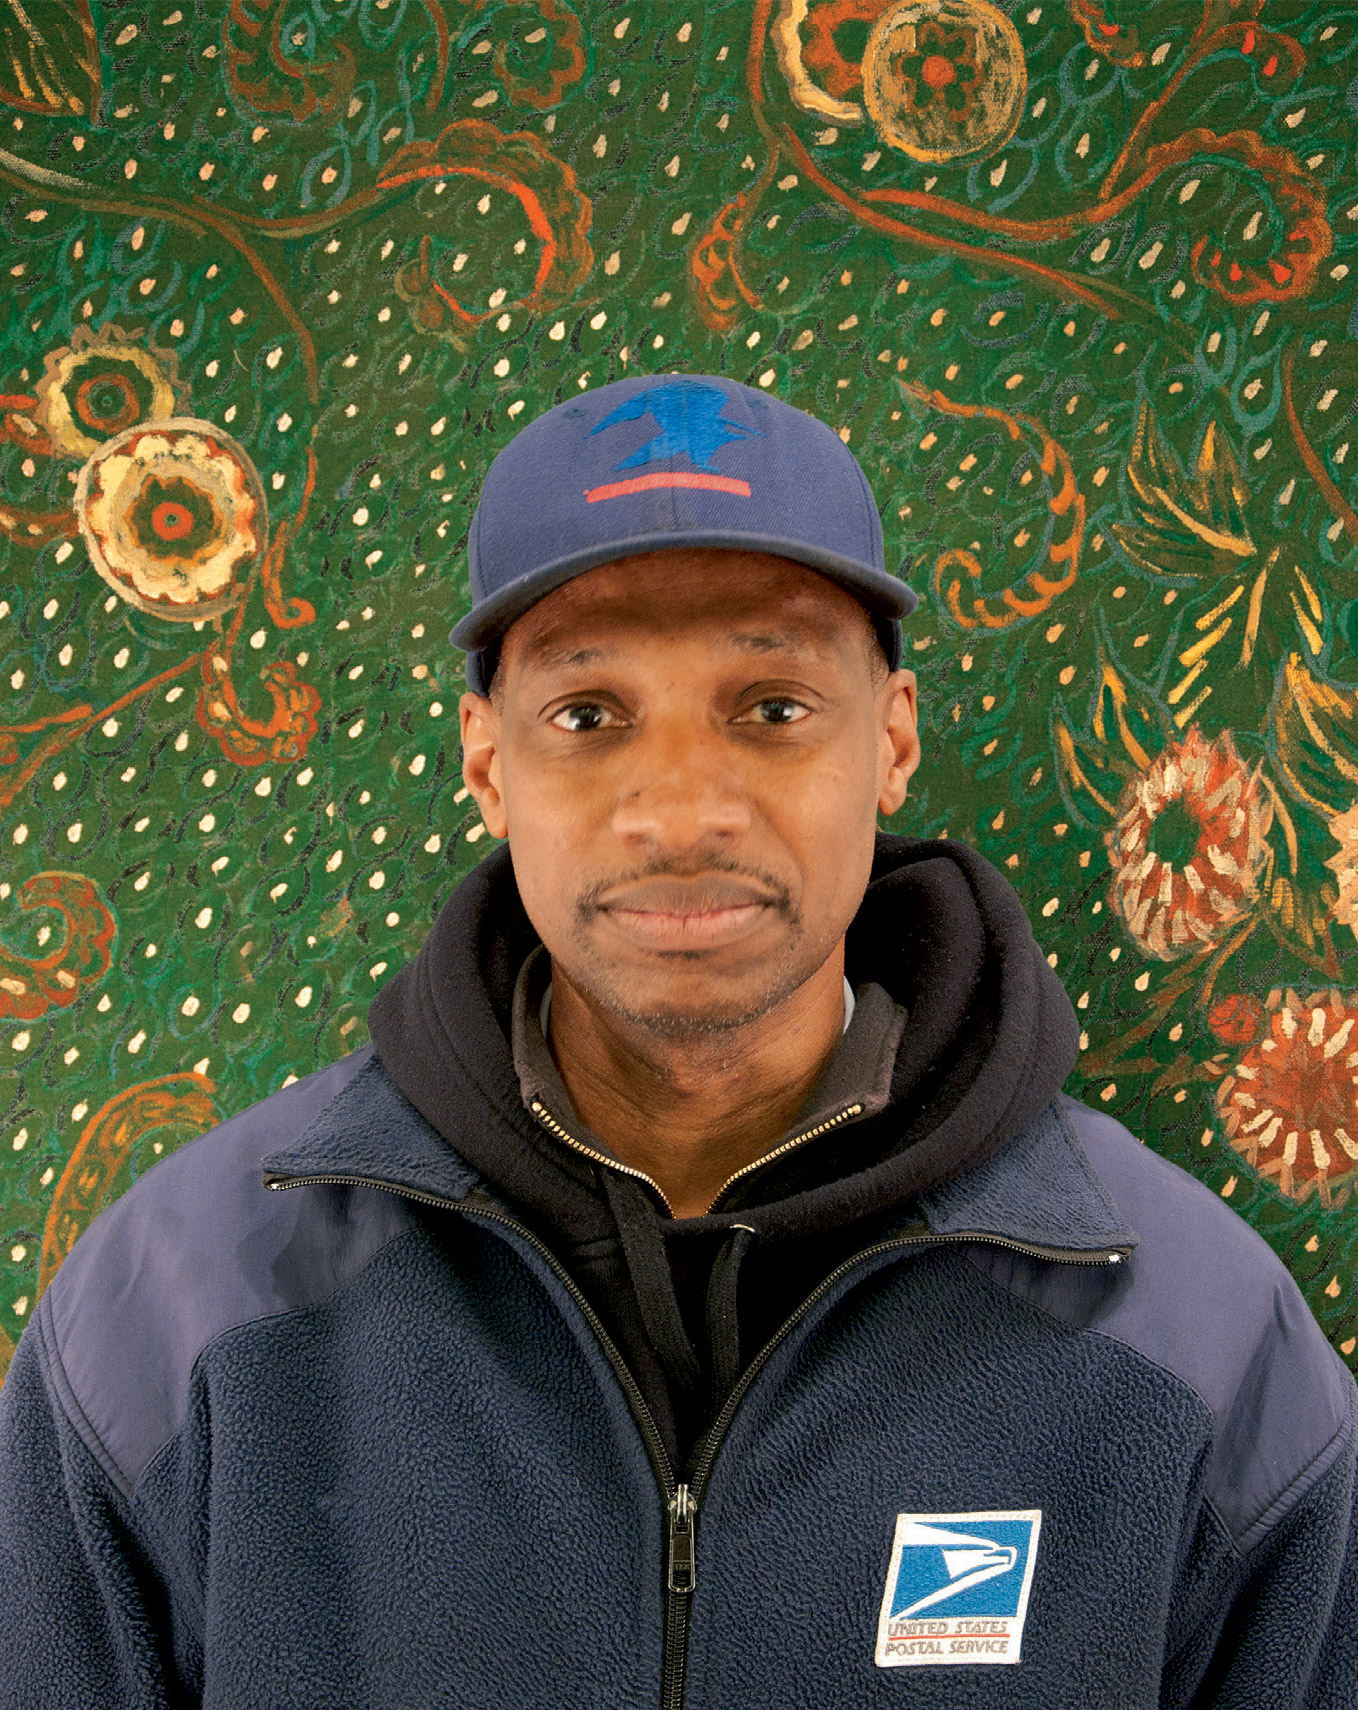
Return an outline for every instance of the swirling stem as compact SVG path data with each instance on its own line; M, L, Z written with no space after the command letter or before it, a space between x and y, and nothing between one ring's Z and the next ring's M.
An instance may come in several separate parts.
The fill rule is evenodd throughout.
M997 217L973 206L923 192L891 188L864 191L863 199L868 202L890 203L917 209L998 235L1038 244L1067 237L1079 227L1096 225L1116 217L1176 161L1165 160L1146 167L1141 174L1116 195L1086 207L1046 220L1014 220Z
M1162 112L1187 79L1210 54L1230 44L1232 37L1239 35L1243 40L1255 34L1252 20L1240 20L1221 26L1206 35L1210 5L1190 44L1186 58L1159 96L1147 105L1136 122L1127 140L1100 188L1100 195L1108 196L1126 168L1144 134ZM1261 4L1254 11L1262 10Z
M439 0L421 0L434 26L437 40L437 74L431 81L425 100L425 109L430 112L434 111L442 99L449 61L450 35L447 19Z
M281 239L306 236L334 225L346 218L362 211L381 198L381 187L370 187L355 192L333 208L320 210L315 213L283 217L257 216L241 212L233 216L239 224L249 227L260 236ZM200 208L199 199L193 198L193 207Z
M5 778L0 785L0 811L7 809L24 786L44 765L95 724L121 710L142 696L186 673L201 663L204 654L201 650L144 682L98 711L90 712L87 707L72 709L69 714L58 716L76 721L40 742L14 774ZM13 730L23 730L24 726L14 726Z
M881 213L841 188L821 172L789 126L783 125L781 129L784 143L793 157L812 180L839 204L854 214L863 224L921 246L1035 278L1048 287L1055 287L1064 297L1079 300L1115 319L1121 319L1122 312L1111 300L1075 276L1030 260L987 248L935 235Z

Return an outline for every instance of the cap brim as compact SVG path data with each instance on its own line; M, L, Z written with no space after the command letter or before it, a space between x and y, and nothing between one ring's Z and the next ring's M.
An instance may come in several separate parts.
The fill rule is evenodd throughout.
M639 553L687 547L721 547L782 556L821 572L856 596L875 615L894 621L909 615L918 605L918 596L907 584L876 567L793 540L785 540L765 534L734 531L695 531L678 540L673 531L634 536L621 551L617 542L568 555L540 567L510 583L463 618L449 634L453 644L467 651L483 648L503 634L514 621L549 592L587 570Z

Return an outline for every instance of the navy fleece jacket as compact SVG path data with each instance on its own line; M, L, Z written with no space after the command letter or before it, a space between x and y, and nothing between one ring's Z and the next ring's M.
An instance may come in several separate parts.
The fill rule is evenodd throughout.
M239 1114L160 1162L82 1235L39 1304L0 1392L0 1706L5 1710L342 1710L512 1705L517 1710L971 1707L981 1710L1351 1710L1358 1697L1358 1554L1354 1527L1355 1387L1279 1261L1221 1201L1103 1115L1058 1094L987 1157L923 1190L828 1276L746 1366L695 1455L680 1472L600 1318L559 1259L407 1098L370 1045ZM464 1114L468 1125L515 1120L512 1063Z

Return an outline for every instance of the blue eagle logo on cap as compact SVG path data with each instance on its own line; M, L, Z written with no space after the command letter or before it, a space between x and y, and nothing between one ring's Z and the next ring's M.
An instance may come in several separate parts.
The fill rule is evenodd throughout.
M659 425L659 432L613 467L621 470L680 456L687 456L698 469L710 470L712 456L725 444L751 437L764 437L763 432L722 418L722 411L730 398L719 388L692 381L675 380L649 388L627 400L590 430L591 436L620 423L637 420L650 413Z

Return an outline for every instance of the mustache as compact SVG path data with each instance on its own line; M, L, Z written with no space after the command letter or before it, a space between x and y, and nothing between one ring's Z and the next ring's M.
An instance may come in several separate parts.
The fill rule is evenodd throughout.
M752 905L773 906L785 911L789 903L785 890L770 881L733 870L707 870L690 876L668 869L593 888L582 902L583 912L617 909L659 913L696 914Z

